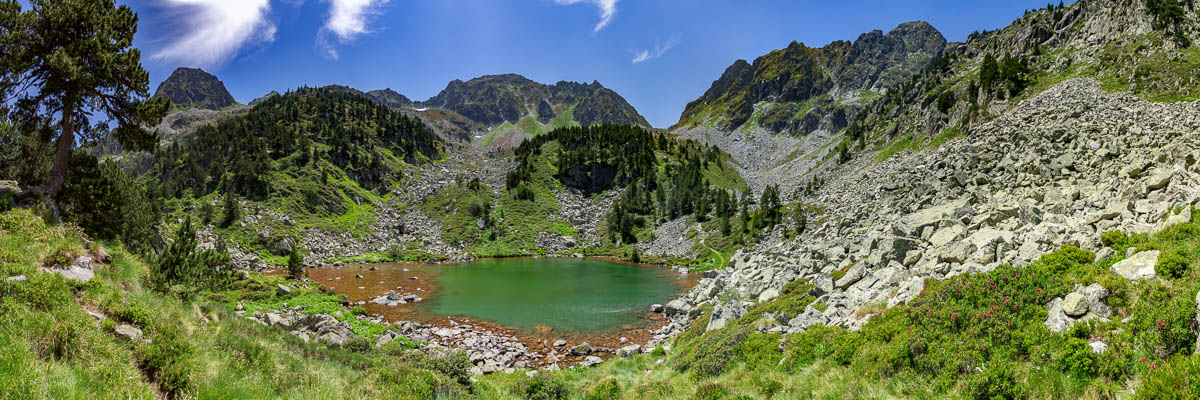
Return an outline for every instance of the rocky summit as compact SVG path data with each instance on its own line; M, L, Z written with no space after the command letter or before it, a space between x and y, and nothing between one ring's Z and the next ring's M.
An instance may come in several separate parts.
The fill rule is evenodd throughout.
M159 85L154 96L170 99L174 106L182 109L191 108L210 110L221 110L237 104L236 100L230 94L223 83L217 77L198 68L181 68L177 69L164 81Z
M404 34L386 28L396 10L366 6L359 14L298 8L295 25L326 18L312 48L296 54L294 30L257 25L258 39L194 60L222 60L229 77L252 77L271 61L247 52L285 56L291 68L270 67L273 77L235 87L269 94L239 105L216 75L180 67L149 94L150 80L162 63L185 62L171 37L138 39L167 49L134 49L137 18L203 27L189 16L246 12L217 4L183 8L81 0L0 6L0 87L13 106L0 111L0 398L135 398L668 399L946 398L959 399L1200 399L1200 12L1188 0L1079 0L1019 11L1009 4L939 5L939 15L969 19L956 8L979 7L1013 17L1004 27L948 38L930 23L897 21L817 47L799 27L816 17L846 24L881 20L877 10L834 2L815 10L778 0L765 7L735 3L530 2L518 13L468 5L450 14L406 9ZM580 62L602 69L646 114L599 81L544 84L514 73L456 79L422 102L392 89L360 90L355 85L433 90L423 79L449 80L444 71L526 70L529 74L578 76ZM678 69L726 67L703 93L660 95ZM778 49L743 60L702 39L755 40L763 29L784 32L784 40L744 48ZM596 26L566 16L586 4L601 15ZM472 52L452 58L423 56L429 44ZM788 18L746 18L743 7L763 8ZM724 15L693 27L676 24L716 12ZM665 25L684 31L651 44ZM409 29L437 34L414 44ZM660 22L630 18L652 9ZM360 76L389 65L388 76ZM263 87L262 82L293 82L290 87Z

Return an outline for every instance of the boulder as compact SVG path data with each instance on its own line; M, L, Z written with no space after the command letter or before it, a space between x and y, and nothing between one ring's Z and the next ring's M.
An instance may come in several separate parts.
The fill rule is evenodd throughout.
M660 313L664 312L664 306L661 304L653 304L650 306L650 310L654 313Z
M1048 316L1044 324L1049 329L1054 332L1059 333L1066 331L1070 327L1073 322L1073 320L1064 313L1062 307L1063 298L1055 298L1047 307Z
M291 288L283 284L278 284L276 290L276 294L279 296L285 296L293 294Z
M723 328L731 321L735 320L745 315L748 311L747 304L737 300L731 300L714 309L710 320L706 328L707 332Z
M758 298L758 302L762 303L779 296L780 294L779 290L771 288L763 291Z
M577 345L571 348L571 353L576 356L582 356L590 354L592 351L592 347L587 342Z
M131 341L136 342L140 340L143 336L143 332L138 328L134 326L129 324L122 323L115 326L114 331L119 335L125 337Z
M665 304L665 312L668 316L672 316L685 313L687 312L687 303L680 299L675 299Z
M1155 276L1155 265L1157 264L1160 252L1156 250L1152 251L1145 251L1137 253L1128 258L1113 265L1110 269L1111 272L1132 281L1136 281L1144 279L1153 279Z
M23 275L15 275L17 276L13 276L5 278L5 281L12 282L20 282L25 281L28 279Z
M585 367L585 368L594 366L600 364L604 360L597 356L587 356L584 361L580 363L580 366Z
M825 294L833 292L834 288L834 281L831 275L827 273L822 273L813 277L811 281L814 286L813 291L813 295L818 297Z
M1077 292L1074 292L1067 295L1061 304L1062 310L1066 315L1074 318L1078 318L1086 315L1089 309L1089 305L1085 296Z
M557 340L553 343L553 347L557 348L561 348L565 346L568 343L564 340L563 340L559 339L561 340Z
M641 349L641 346L634 344L636 345L631 345L623 347L617 350L616 354L621 357L630 357L639 353Z
M272 242L268 249L273 255L280 256L286 256L291 254L294 249L296 244L296 240L290 237L283 237Z
M1109 347L1103 342L1099 341L1095 341L1088 344L1091 348L1092 353L1097 354L1101 354L1105 352Z

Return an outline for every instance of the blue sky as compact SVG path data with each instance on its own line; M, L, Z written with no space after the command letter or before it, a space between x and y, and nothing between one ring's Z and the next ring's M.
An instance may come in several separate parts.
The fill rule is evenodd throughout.
M686 103L700 96L735 59L752 59L796 40L817 48L835 40L851 40L872 29L887 31L906 21L928 20L951 41L960 41L975 30L1002 28L1028 9L1046 6L1046 1L925 0L921 1L853 0L832 1L574 0L119 0L138 11L141 25L134 44L140 48L154 88L178 66L198 66L220 77L237 100L244 103L273 90L282 91L304 85L342 84L365 90L391 88L417 101L432 97L453 79L465 80L485 74L517 73L543 83L596 80L620 93L656 127L666 127L676 122Z

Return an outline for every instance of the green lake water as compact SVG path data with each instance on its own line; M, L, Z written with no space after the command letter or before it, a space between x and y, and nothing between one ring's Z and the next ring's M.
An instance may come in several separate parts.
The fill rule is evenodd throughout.
M485 320L520 329L531 330L540 324L561 332L602 332L646 322L650 304L664 304L685 289L683 279L676 273L663 269L615 263L592 259L560 258L515 258L511 259L482 260L460 265L441 266L436 279L439 293L417 306L425 312L440 315L461 315Z

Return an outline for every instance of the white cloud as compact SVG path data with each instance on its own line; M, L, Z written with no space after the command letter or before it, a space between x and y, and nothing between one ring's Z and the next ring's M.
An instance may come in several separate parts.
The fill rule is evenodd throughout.
M206 67L218 66L234 56L247 45L253 43L268 43L274 40L277 27L266 18L270 8L269 0L162 0L162 6L168 9L169 18L180 19L184 32L181 37L154 53L152 58L181 63L191 66Z
M599 8L600 14L600 20L594 29L594 32L598 32L608 25L612 20L617 12L616 5L619 0L553 0L560 5L571 5L581 3L588 3L593 4Z
M682 35L676 34L671 36L668 40L657 44L653 50L648 49L635 52L635 56L632 61L632 63L639 63L660 57L680 42Z
M378 13L380 7L385 4L388 0L324 0L330 4L330 10L326 22L318 34L316 46L323 55L333 59L338 59L338 53L334 41L328 36L332 34L340 44L348 43L360 36L371 32L368 26L371 18Z

